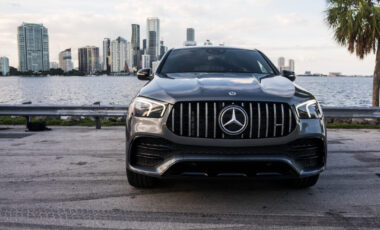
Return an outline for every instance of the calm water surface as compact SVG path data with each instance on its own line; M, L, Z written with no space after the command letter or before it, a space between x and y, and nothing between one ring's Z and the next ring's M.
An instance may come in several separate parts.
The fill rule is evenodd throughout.
M89 77L0 77L0 104L19 104L23 102L30 101L34 104L76 104L80 105L87 104L91 104L98 101L105 105L110 104L128 104L133 97L146 82L137 80L135 76L123 77L93 76ZM324 105L333 106L371 106L372 78L339 77L335 78L317 77L298 77L296 83L314 94L319 101Z

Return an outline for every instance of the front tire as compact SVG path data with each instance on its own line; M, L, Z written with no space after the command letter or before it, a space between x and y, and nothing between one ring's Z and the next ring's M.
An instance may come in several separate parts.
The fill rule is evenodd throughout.
M319 178L319 174L317 175L304 178L295 179L290 181L290 185L294 188L298 188L299 189L311 187L315 185L317 183Z
M147 176L136 173L131 171L127 169L127 176L129 184L137 188L154 188L157 182L157 180L158 179Z

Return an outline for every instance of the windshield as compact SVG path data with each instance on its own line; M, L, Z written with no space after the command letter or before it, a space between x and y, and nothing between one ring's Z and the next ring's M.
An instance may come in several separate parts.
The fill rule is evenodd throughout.
M202 72L233 73L244 73L267 74L274 74L273 70L258 51L228 48L217 48L194 48L173 50L167 58L161 70L161 73L175 73Z

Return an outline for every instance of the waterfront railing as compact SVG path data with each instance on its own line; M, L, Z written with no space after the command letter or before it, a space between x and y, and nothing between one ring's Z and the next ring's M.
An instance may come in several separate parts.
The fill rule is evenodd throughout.
M26 117L26 123L31 122L31 118L35 116L54 116L52 117L70 116L91 117L95 118L96 126L97 130L101 128L101 117L121 117L125 118L127 116L128 106L124 105L102 105L98 104L90 105L40 105L24 104L18 105L0 104L0 116L21 116ZM327 118L346 118L350 119L355 118L380 118L380 107L333 107L327 106L323 108L324 116Z

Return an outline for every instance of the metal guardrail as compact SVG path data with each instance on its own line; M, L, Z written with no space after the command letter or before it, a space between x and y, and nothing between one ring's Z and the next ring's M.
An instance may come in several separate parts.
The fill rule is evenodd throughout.
M109 105L105 106L101 105L36 105L29 104L15 105L4 105L0 104L0 116L24 116L27 118L27 122L30 122L32 116L77 116L94 117L96 122L96 128L100 130L101 126L100 117L125 117L127 114L128 106L122 105ZM380 107L323 107L324 114L326 118L380 118Z
M22 116L26 117L27 123L31 121L31 116L75 116L94 117L95 119L97 129L101 129L101 124L100 117L125 117L128 111L128 106L122 105L110 105L106 106L100 105L40 105L25 104L21 105L0 105L0 116Z
M0 116L11 116L9 115L18 116L93 116L104 117L121 116L125 116L128 110L128 106L120 105L110 105L108 106L94 105L39 105L26 104L26 105L0 105Z
M323 107L324 116L327 118L380 118L380 107Z

